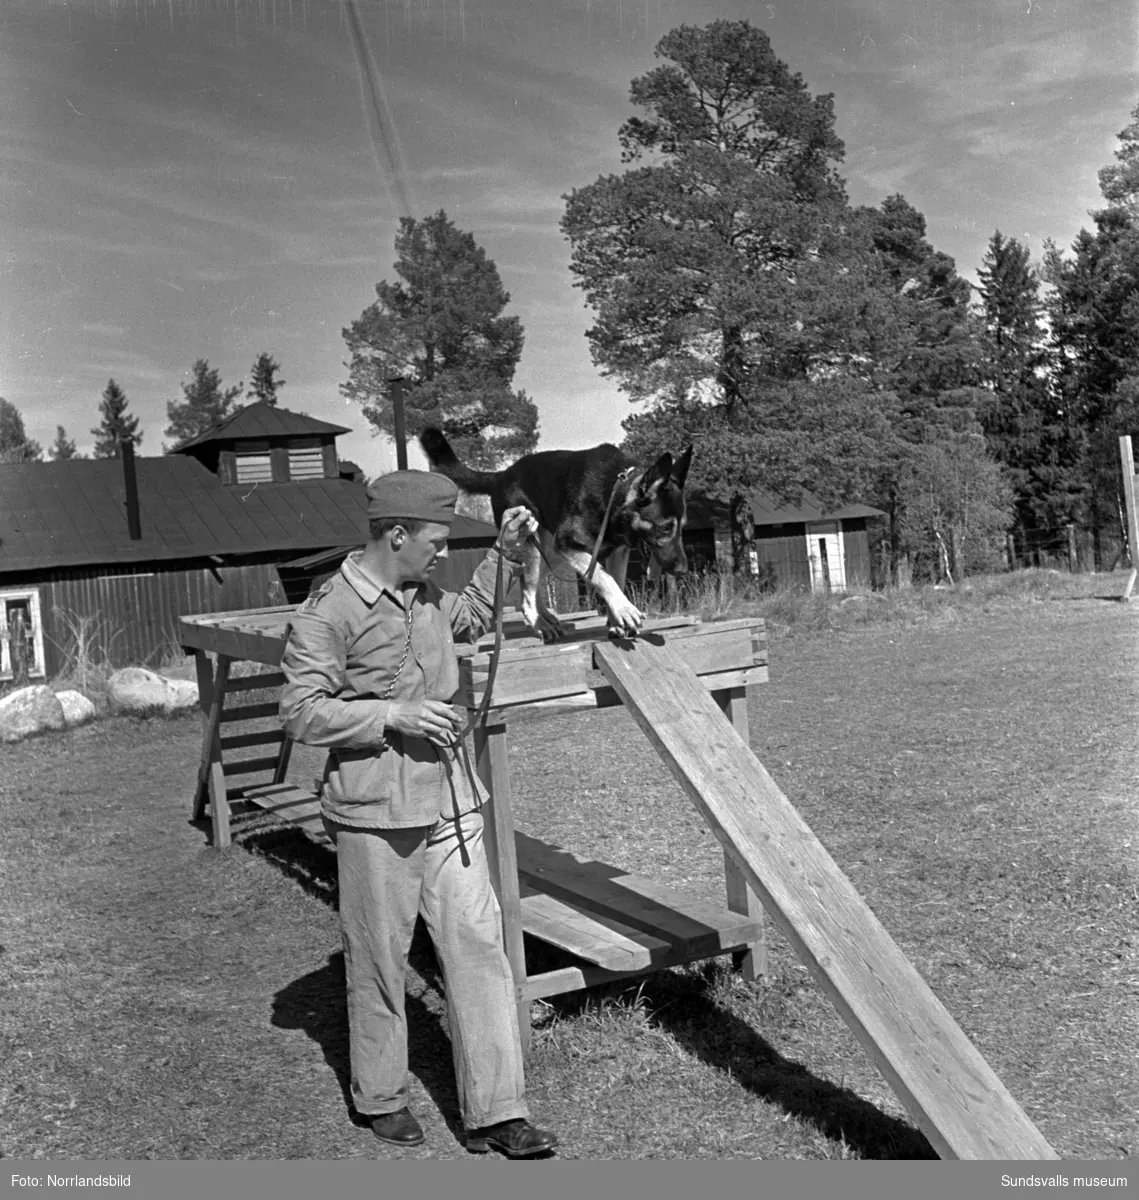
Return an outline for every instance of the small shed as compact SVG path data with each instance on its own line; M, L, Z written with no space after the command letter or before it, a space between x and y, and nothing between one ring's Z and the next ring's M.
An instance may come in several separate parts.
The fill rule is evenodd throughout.
M773 587L800 588L814 592L843 591L854 585L868 586L871 580L868 522L886 514L871 506L854 502L828 510L815 494L803 489L796 502L784 502L762 489L755 489L747 498L740 534L751 575ZM688 498L688 517L684 537L692 570L733 571L732 525L728 505L697 495Z

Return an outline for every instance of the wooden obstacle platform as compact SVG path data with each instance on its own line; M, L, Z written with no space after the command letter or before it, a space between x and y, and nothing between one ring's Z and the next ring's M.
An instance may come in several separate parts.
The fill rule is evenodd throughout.
M707 903L604 863L590 861L514 829L507 731L510 714L524 710L545 715L620 704L620 699L594 662L594 647L605 638L605 622L592 613L563 615L566 640L547 647L530 635L518 614L510 613L496 674L490 718L473 733L475 767L493 799L484 809L485 838L492 875L503 912L504 940L514 976L524 1050L530 1046L530 1001L731 952L746 979L759 978L766 965L762 907L733 860L725 856L725 906ZM182 618L181 640L196 656L203 722L202 760L192 810L195 820L210 815L215 847L230 844L232 820L267 812L302 829L315 840L327 842L315 789L287 779L290 743L274 720L282 677L278 670L238 676L231 669L239 659L279 667L292 606ZM660 636L667 636L679 658L747 739L746 687L767 680L764 623L752 620L705 624L680 616L647 623ZM457 646L461 673L458 703L477 710L486 689L493 639L488 636L474 646ZM568 965L530 975L526 961L526 938L555 947L568 957Z
M514 975L524 1046L529 1046L529 1001L732 951L750 979L766 969L762 908L780 927L943 1159L1050 1159L1056 1154L903 954L747 745L746 687L766 679L766 645L761 621L698 624L686 618L651 623L636 641L609 642L597 618L569 619L568 641L543 647L513 619L500 657L490 720L474 734L476 768L493 798L485 810L488 857L503 911L505 942ZM701 812L724 849L727 904L723 909L514 831L512 812L506 717L522 705L548 712L624 704ZM237 658L279 665L290 608L182 619L183 644L197 654L204 720L202 768L194 804L195 817L210 809L216 846L229 843L229 818L245 808L267 810L323 838L316 795L284 779L288 740L259 764L271 780L229 788L225 728L230 663ZM484 692L490 658L487 641L460 651L460 702L475 710ZM526 970L525 935L574 955L574 964L531 976ZM266 705L243 706L246 716L265 715ZM279 674L252 677L267 686L280 684ZM218 656L212 670L206 652Z

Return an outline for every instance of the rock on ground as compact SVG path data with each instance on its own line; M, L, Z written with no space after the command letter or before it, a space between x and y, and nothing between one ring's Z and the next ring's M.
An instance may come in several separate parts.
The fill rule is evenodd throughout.
M79 690L61 690L56 693L57 698L62 706L65 719L68 727L74 726L92 719L96 716L97 711L93 702Z
M147 713L157 710L168 712L182 711L196 706L198 702L197 684L186 680L170 680L146 668L128 667L114 672L108 680L107 693L111 708L117 712Z
M66 721L63 706L52 690L44 685L32 685L18 690L0 699L0 741L17 741L39 731L65 729Z

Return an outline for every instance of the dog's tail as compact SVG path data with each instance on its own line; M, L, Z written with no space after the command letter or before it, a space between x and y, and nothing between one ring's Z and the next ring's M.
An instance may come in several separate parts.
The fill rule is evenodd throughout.
M428 427L419 436L419 441L433 469L451 479L458 487L467 492L477 494L493 494L498 489L499 473L478 471L467 466L459 460L445 435L438 428Z

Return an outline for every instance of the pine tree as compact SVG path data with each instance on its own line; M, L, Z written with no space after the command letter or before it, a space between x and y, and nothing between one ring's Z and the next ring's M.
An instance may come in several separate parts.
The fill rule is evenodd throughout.
M95 438L94 458L116 458L120 453L120 442L128 438L136 448L141 444L144 435L139 429L139 419L127 412L128 400L123 390L112 378L103 392L99 408L101 423L91 431Z
M502 315L509 301L496 267L470 233L459 230L442 210L420 221L404 217L395 241L397 282L376 284L377 298L343 334L350 352L349 377L340 390L347 399L360 404L369 420L390 436L395 431L388 380L400 376L412 384L406 394L406 425L410 437L429 424L443 429L463 459L478 467L495 467L533 449L537 439L537 409L530 397L510 387L524 342L520 318Z
M168 425L164 432L166 437L173 440L166 450L171 453L206 432L230 415L243 389L242 382L223 389L219 371L210 367L206 359L195 360L190 382L182 384L183 400L167 402Z
M85 457L78 453L76 443L68 438L64 426L58 424L55 441L49 449L49 457L54 461L65 461Z
M275 377L281 366L269 353L262 352L254 362L251 372L251 379L246 394L252 402L263 402L273 406L278 404L277 392L285 385L286 381Z
M0 463L16 463L36 461L42 459L42 448L40 444L27 436L22 416L18 407L0 396Z
M981 415L981 424L993 455L1006 469L1015 494L1017 523L1025 536L1036 538L1028 532L1053 528L1067 519L1070 497L1066 488L1056 488L1055 458L1065 432L1052 397L1047 374L1048 357L1041 320L1042 310L1038 278L1031 265L1028 249L995 231L979 271L982 320L984 324L982 372L992 399Z

